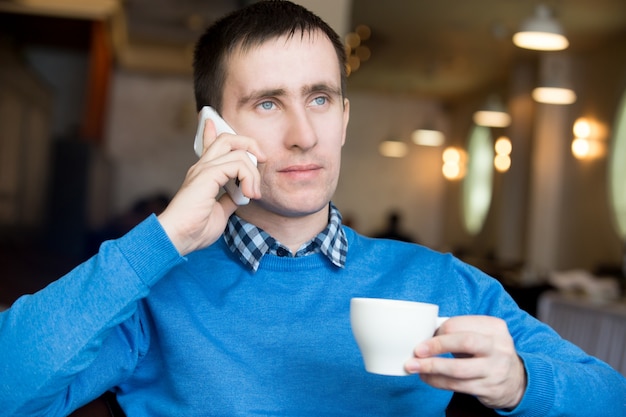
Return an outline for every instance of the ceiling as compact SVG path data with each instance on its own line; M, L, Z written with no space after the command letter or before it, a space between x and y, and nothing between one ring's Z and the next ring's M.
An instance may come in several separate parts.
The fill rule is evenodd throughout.
M387 0L383 2L371 0L351 0L350 27L366 23L371 29L371 37L364 43L371 49L371 58L349 77L350 88L452 98L475 92L502 82L514 61L536 59L541 53L519 49L510 42L513 32L525 18L531 15L539 0ZM129 65L142 65L166 71L189 71L188 59L193 43L202 29L217 18L254 0L123 0L123 26L126 49L135 46L135 57L127 50L125 55L119 52L118 57ZM605 41L622 37L626 43L626 0L546 0L542 2L552 8L570 40L570 47L566 53L576 54L601 45ZM77 5L118 3L118 0L47 0L0 0L0 12L16 5L49 4ZM139 55L137 45L145 46Z
M367 0L353 0L352 20L354 24L365 23L372 28L372 37L368 44L372 51L372 57L351 78L351 87L374 86L379 89L397 92L410 92L448 97L469 93L501 81L507 74L511 64L516 61L536 59L540 53L521 49L513 45L511 40L513 33L523 20L532 15L536 6L541 2L550 7L562 25L571 43L567 53L576 53L594 48L606 41L621 35L626 43L626 0L564 0L560 1L502 0L423 0L419 1L385 0L384 7L378 2Z
M426 95L449 98L471 93L501 82L509 71L511 64L519 60L537 59L538 53L520 49L512 44L511 38L514 31L524 19L532 15L539 1L525 0L387 0L383 2L371 0L351 0L350 29L364 23L371 28L371 37L365 43L371 50L371 58L350 76L350 89L372 89L380 91ZM242 6L251 0L126 0L131 36L169 41L194 42L198 32L189 26L203 27L223 14ZM577 53L597 46L609 39L622 35L626 41L626 0L544 0L561 23L570 41L569 53ZM195 13L202 18L190 23L189 16Z

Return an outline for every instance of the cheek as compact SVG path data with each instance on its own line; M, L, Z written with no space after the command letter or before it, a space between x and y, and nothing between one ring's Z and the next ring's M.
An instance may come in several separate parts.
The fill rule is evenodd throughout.
M272 164L269 161L262 164L258 164L257 167L261 176L261 184L262 186L267 184L270 180L271 176L268 174L272 172L269 168L269 164Z
M343 126L343 124L339 122L334 125L331 129L326 129L323 133L322 137L324 142L324 146L327 154L331 157L335 156L340 159L345 140L345 132Z
M273 169L272 155L270 155L267 162L263 164L259 164L258 167L261 178L261 191L262 195L267 196L271 194L279 188L279 183L274 167Z

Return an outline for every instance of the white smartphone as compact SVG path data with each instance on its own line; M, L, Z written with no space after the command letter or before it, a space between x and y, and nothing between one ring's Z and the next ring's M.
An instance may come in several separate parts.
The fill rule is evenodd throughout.
M217 136L223 133L228 133L235 134L234 130L226 123L212 107L208 106L204 106L201 110L199 117L199 121L194 143L194 150L198 157L202 156L203 148L203 137L205 122L208 119L212 120L216 129ZM249 203L249 198L245 197L242 193L238 179L231 179L224 187L226 191L237 205L245 205ZM247 154L255 165L257 165L257 158L249 152Z

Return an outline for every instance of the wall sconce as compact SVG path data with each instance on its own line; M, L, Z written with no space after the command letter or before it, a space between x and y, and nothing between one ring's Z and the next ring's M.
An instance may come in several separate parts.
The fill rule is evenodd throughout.
M590 160L600 158L606 154L606 147L604 141L604 137L603 130L599 124L585 117L580 117L574 123L573 128L574 138L571 145L572 154L579 160Z
M497 95L491 95L488 99L485 107L475 112L473 116L473 120L477 125L491 127L506 127L510 125L511 121L511 117L507 112L505 106Z
M447 147L442 154L443 165L442 169L442 173L445 178L449 180L460 180L465 176L466 164L466 160L467 158L465 150L455 147Z
M512 151L512 146L511 142L509 138L505 136L500 136L496 141L494 145L495 152L494 161L494 166L497 171L501 173L507 172L511 165L511 159L510 155Z
M557 20L553 18L552 11L545 5L539 4L536 8L533 16L523 21L518 32L514 34L513 41L516 46L527 49L546 51L553 51L564 50L569 46L569 42L561 26Z
M445 138L444 134L440 131L433 129L417 129L411 133L411 139L414 144L422 146L430 146L435 147L443 145Z
M346 68L349 75L358 70L363 62L367 61L371 56L371 51L369 47L362 43L371 37L371 29L366 25L361 24L357 26L354 32L351 32L346 35L344 45L346 52L347 59Z
M408 152L408 146L405 142L400 139L389 139L380 143L379 148L379 152L382 156L394 158L401 158L405 156Z

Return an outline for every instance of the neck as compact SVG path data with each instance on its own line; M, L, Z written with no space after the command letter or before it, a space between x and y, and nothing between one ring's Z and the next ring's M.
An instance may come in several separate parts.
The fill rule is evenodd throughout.
M245 220L261 228L288 248L294 253L306 242L312 239L323 230L328 225L329 208L328 204L316 212L304 215L296 216L287 216L267 211L252 202L248 205L242 206L237 210L236 214Z

